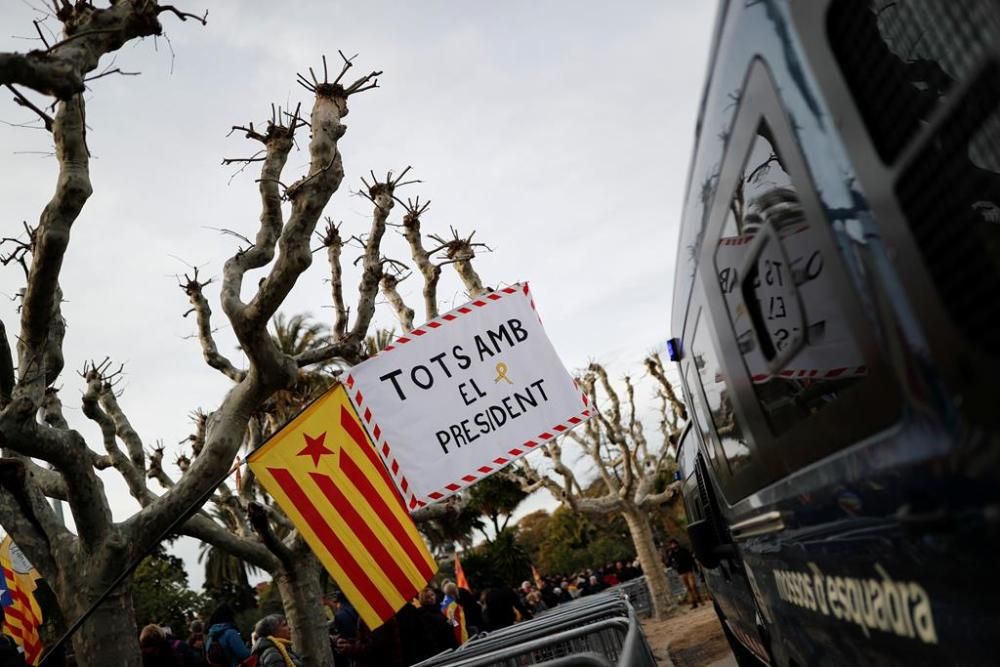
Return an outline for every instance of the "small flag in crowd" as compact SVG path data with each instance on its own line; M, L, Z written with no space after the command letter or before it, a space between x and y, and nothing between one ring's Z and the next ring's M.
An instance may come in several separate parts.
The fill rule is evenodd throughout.
M309 545L371 630L377 628L420 591L437 571L437 565L427 549L396 488L350 404L345 389L339 385L324 394L247 458L250 468L304 536Z
M542 577L539 572L533 564L531 567L534 582L540 589L542 585Z
M37 665L41 657L43 647L37 630L43 621L41 610L34 594L40 575L31 565L9 535L0 542L0 605L2 605L5 619L4 630L23 651L25 662L29 665Z
M455 567L456 585L461 588L471 591L472 590L469 584L463 569L457 551L455 554Z

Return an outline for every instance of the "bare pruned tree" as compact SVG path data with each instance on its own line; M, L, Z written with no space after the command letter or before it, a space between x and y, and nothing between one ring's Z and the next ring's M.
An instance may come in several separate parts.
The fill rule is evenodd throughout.
M676 483L669 482L676 442L687 413L668 379L659 356L654 354L646 358L645 367L655 381L660 402L660 428L662 440L651 445L636 411L635 387L630 377L623 378L624 396L611 382L602 364L592 363L578 381L595 408L593 417L581 427L544 447L543 454L548 460L551 470L543 472L529 460L524 460L515 471L529 493L544 487L572 510L595 516L619 514L625 519L652 595L656 617L663 617L670 607L669 590L663 564L656 546L649 515L677 498L679 490ZM584 497L584 489L573 467L564 460L564 448L569 442L579 446L585 454L584 460L596 470L604 493L598 497Z
M247 361L241 368L223 354L213 339L212 315L198 274L187 276L182 286L190 302L206 362L234 382L218 405L200 421L192 458L178 461L183 472L174 480L164 471L162 449L150 453L120 404L115 384L120 372L109 360L86 364L80 373L83 384L82 414L100 428L101 443L91 443L66 420L56 384L63 371L62 262L70 248L70 232L92 191L82 85L102 57L134 39L162 33L160 14L206 22L204 18L152 0L117 0L102 8L87 0L53 0L52 11L63 27L63 39L45 49L23 54L0 54L0 82L12 89L18 103L38 114L52 133L58 170L54 194L14 255L27 276L21 299L15 361L4 330L0 358L0 521L52 586L65 619L78 619L132 562L136 562L167 533L183 532L225 547L263 569L290 571L300 543L267 541L278 514L263 522L240 501L240 493L218 483L226 478L241 447L262 436L263 425L254 419L269 397L294 385L302 368L335 360L353 363L361 359L385 262L378 249L396 183L373 183L367 192L377 208L363 255L363 275L351 323L341 309L329 343L292 356L278 348L266 327L313 258L310 242L328 202L340 186L344 173L338 143L346 130L341 121L353 96L377 86L378 71L346 81L352 60L345 58L338 76L330 77L323 59L323 77L300 75L300 82L311 96L308 110L274 109L263 128L249 124L233 128L256 145L257 153L243 162L259 164L260 221L255 234L224 263L221 280L221 307ZM79 664L141 665L137 644L134 619L128 586L118 586L80 628L73 641ZM98 471L109 467L120 473L141 509L116 523ZM309 127L308 168L296 178L284 176L290 150L303 127ZM194 510L211 496L241 518L235 533ZM76 534L64 527L46 497L65 499L73 515ZM17 87L57 98L52 117ZM244 301L245 275L258 269L265 272ZM328 644L324 653L310 652L310 664L329 662ZM292 605L309 596L308 589L291 593ZM164 490L152 491L148 479L157 478ZM248 538L256 526L264 540Z
M267 498L250 472L242 477L235 492L224 482L211 500L230 520L209 525L207 516L183 525L183 533L210 543L270 573L276 581L294 632L295 647L316 664L325 664L332 659L322 603L322 565L282 511ZM399 187L415 182L403 180L410 170L409 166L396 176L391 172L381 179L374 174L363 180L361 195L372 203L371 224L367 234L343 238L340 225L327 218L324 231L315 233L328 258L334 319L328 344L314 344L298 352L299 385L311 367L333 361L340 371L364 359L370 351L362 344L375 312L375 301L379 286L397 312L409 312L408 329L412 327L413 310L408 309L395 288L408 265L385 256L381 248ZM212 337L211 312L201 289L205 286L194 275L181 284L197 316L199 334L205 362L237 383L248 373L220 356ZM315 391L300 392L279 409L272 398L284 393L278 390L252 414L244 440L247 449L253 449L267 435L273 433L316 395ZM353 308L349 310L345 296L343 260L345 246L356 250L362 270L358 285L358 296ZM188 439L196 461L204 450L204 420L197 417L195 433ZM166 489L175 484L158 465L156 478ZM412 243L422 244L418 225L416 232L406 231ZM475 275L469 256L466 260L466 275ZM410 220L413 213L408 207L404 222ZM320 381L318 390L328 385Z

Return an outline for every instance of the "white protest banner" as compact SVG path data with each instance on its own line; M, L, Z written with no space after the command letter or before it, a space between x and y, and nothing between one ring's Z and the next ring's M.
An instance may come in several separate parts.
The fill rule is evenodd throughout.
M345 383L351 399L411 511L444 498L494 472L590 417L588 402L562 364L540 324L527 284L516 284L484 295L404 334L375 357L351 369Z

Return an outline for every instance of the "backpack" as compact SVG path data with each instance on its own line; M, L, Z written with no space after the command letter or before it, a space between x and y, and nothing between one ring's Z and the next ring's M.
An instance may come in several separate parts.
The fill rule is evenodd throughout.
M206 651L206 659L209 665L220 667L228 667L229 663L229 659L226 651L219 641L213 639L209 644Z

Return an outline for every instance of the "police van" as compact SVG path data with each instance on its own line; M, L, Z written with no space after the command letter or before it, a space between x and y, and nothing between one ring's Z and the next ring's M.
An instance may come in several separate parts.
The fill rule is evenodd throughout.
M673 296L671 349L693 417L681 440L678 456L690 538L724 629L741 665L1000 664L1000 275L1000 5L994 0L734 0L721 2L684 205Z

